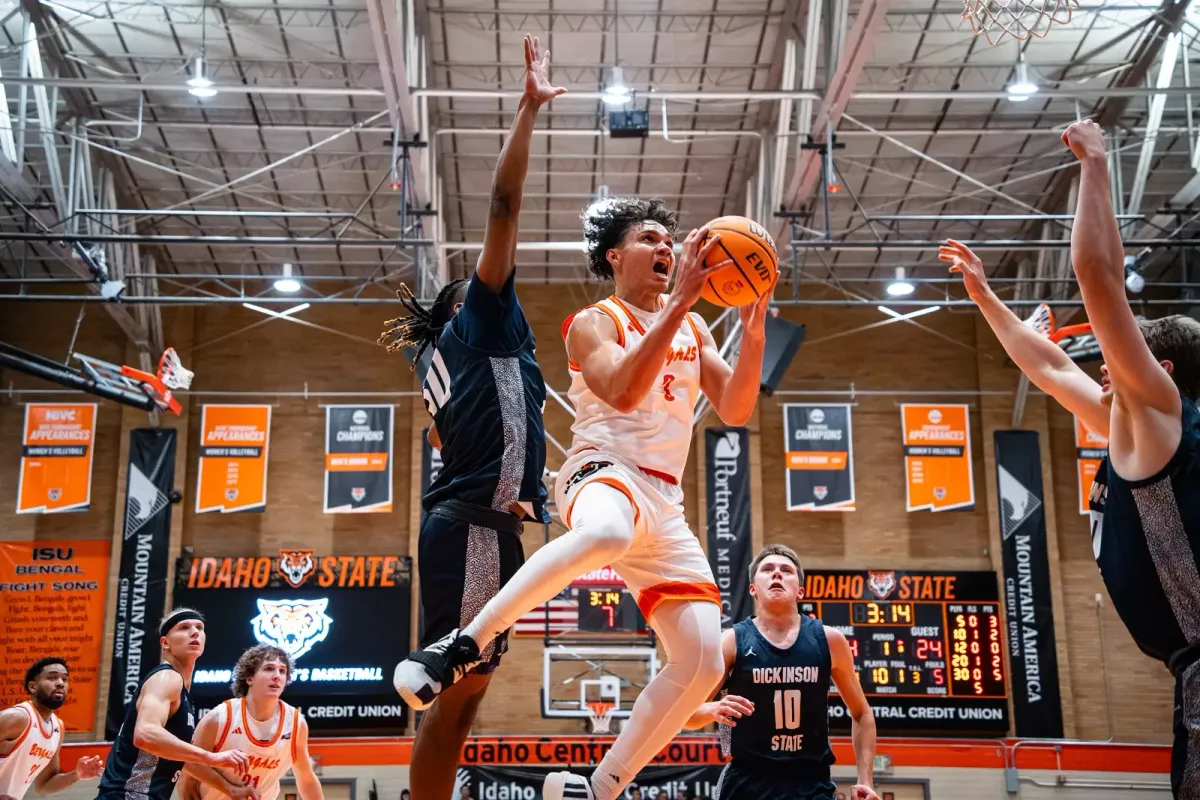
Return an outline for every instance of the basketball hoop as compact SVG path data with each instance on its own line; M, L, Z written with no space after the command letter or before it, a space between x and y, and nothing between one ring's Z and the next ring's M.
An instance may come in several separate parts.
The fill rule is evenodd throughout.
M1063 349L1072 360L1078 362L1092 361L1100 357L1099 345L1094 335L1091 323L1087 322L1057 328L1052 310L1047 304L1043 303L1037 306L1032 314L1023 323Z
M1021 41L1034 37L1044 38L1054 24L1064 25L1071 21L1073 11L1079 8L1078 0L965 0L962 18L969 21L974 35L982 34L993 47L1007 35Z
M607 734L611 732L612 713L615 709L614 703L603 701L587 702L588 712L588 717L590 721L593 734Z
M189 388L194 373L184 368L174 348L166 348L160 359L156 375L125 365L118 366L96 358L79 354L74 355L94 379L115 382L120 381L140 389L153 400L159 410L180 414L181 408L171 391Z

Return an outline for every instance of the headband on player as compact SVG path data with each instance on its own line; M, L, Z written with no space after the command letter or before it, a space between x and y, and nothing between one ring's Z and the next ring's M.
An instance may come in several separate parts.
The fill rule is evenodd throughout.
M175 625L188 620L196 620L201 622L205 622L205 617L198 612L188 609L182 609L169 615L161 623L159 627L159 633L160 637L165 637Z

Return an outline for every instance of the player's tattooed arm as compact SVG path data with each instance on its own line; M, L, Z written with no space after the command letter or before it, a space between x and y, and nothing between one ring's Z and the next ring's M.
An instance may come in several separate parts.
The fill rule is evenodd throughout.
M831 658L831 676L852 718L852 741L858 777L854 792L854 800L878 800L873 791L873 765L876 747L876 722L855 671L853 657L847 640L841 632L827 627L825 631Z
M725 667L725 677L718 686L709 702L702 705L683 726L688 730L698 730L714 722L731 726L736 725L736 720L753 713L754 705L750 700L734 695L720 696L736 661L736 634L731 628L723 632L721 641L723 658Z
M296 753L293 765L293 770L297 787L301 800L324 800L322 787L314 771L308 747L309 729L307 721L301 716L297 732Z

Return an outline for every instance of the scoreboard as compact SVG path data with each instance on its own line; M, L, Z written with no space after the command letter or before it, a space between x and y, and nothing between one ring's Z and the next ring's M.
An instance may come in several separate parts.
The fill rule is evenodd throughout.
M1009 730L1007 674L996 573L992 572L838 571L806 571L801 611L844 633L849 643L858 675L881 732L954 735L971 734L1005 735ZM835 701L830 708L830 728L841 732L850 729L851 720L843 704Z

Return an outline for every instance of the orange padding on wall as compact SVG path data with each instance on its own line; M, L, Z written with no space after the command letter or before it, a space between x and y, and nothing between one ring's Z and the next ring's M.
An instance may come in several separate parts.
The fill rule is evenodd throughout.
M1170 773L1170 747L1163 745L1058 742L1021 743L1017 740L939 740L900 738L880 738L876 752L890 756L895 767L1003 769L1014 751L1017 768L1027 770ZM483 736L470 739L464 748L462 763L552 765L597 763L615 739L610 736ZM358 737L350 738L315 738L310 741L310 753L326 766L408 765L411 761L413 737ZM655 758L654 764L721 764L717 737L712 735L681 736ZM110 745L106 743L64 744L61 757L62 769L72 770L79 758L90 754L106 758ZM853 753L849 737L832 738L838 764L853 764Z

